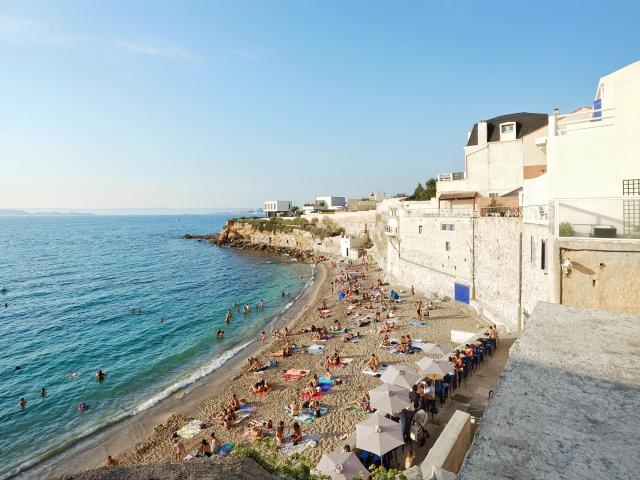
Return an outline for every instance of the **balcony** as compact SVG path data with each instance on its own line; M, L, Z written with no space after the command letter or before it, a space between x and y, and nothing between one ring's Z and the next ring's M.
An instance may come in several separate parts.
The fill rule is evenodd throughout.
M599 240L612 239L640 240L640 196L630 196L626 197L594 198L555 199L555 236L561 238L569 238Z
M549 117L549 133L553 136L560 136L567 135L580 130L610 126L615 123L615 108L604 109L600 108L598 109L584 109L580 111L568 114L561 115L556 111L553 115Z
M528 205L521 208L522 210L522 215L524 223L543 225L548 225L551 219L551 207L548 205Z
M480 217L522 217L522 208L518 206L497 206L493 207L485 207L480 209Z
M385 233L390 236L397 236L398 234L398 228L396 227L392 227L388 225L386 226L385 227Z
M438 181L441 182L453 181L460 180L464 180L465 178L465 172L450 172L452 173L439 174L438 177Z

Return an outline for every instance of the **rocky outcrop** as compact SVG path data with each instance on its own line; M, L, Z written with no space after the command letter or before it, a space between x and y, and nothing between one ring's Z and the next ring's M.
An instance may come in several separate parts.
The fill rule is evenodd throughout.
M285 232L276 232L260 230L250 223L229 220L218 234L211 235L199 235L185 234L180 238L206 240L215 245L222 247L230 247L242 249L251 249L277 255L288 256L304 261L315 262L325 260L329 255L337 253L330 248L337 242L327 239L314 238L310 233L300 229L293 228Z

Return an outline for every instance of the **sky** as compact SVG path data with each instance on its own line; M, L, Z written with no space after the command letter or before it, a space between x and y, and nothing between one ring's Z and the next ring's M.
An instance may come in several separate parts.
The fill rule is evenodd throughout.
M220 208L261 206L265 200L292 200L301 204L323 194L357 197L376 191L388 193L411 192L417 183L439 173L462 170L465 139L474 122L501 114L524 111L549 113L557 106L564 112L592 102L599 77L640 59L640 2L554 1L523 2L437 1L263 1L59 1L0 0L0 208Z

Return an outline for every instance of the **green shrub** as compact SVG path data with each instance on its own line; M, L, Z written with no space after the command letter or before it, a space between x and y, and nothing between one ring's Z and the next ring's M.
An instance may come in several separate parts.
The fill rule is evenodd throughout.
M562 237L570 237L574 236L575 232L575 231L572 224L568 222L561 222L559 225L559 236Z
M249 447L239 444L234 447L232 454L237 457L252 459L266 470L275 475L296 480L324 480L330 478L323 475L318 475L310 472L314 465L308 458L295 454L288 458L284 459L279 458L277 446L272 438L265 437L255 441L253 445Z

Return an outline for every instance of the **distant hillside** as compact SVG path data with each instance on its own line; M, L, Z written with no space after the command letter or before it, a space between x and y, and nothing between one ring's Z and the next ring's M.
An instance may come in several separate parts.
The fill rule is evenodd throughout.
M0 216L16 216L29 215L29 213L25 211L21 210L7 209L0 209Z

